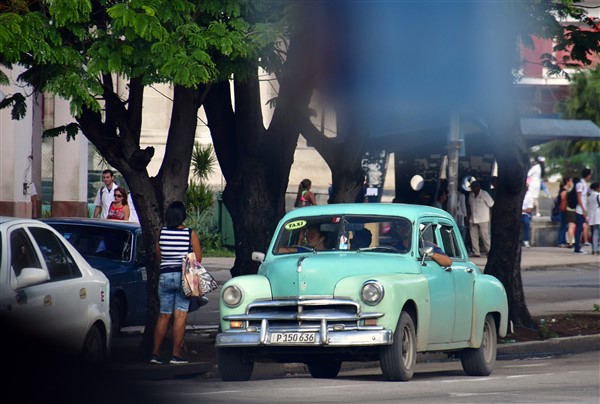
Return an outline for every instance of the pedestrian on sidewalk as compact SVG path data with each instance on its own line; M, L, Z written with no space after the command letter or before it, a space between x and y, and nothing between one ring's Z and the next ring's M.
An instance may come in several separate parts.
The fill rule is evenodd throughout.
M559 206L560 224L558 232L558 247L564 247L568 246L569 242L567 240L568 223L567 218L567 193L571 188L573 184L572 178L568 176L564 176L562 179L558 196L559 202Z
M590 187L591 191L587 201L588 213L588 223L590 227L592 235L592 254L596 254L600 255L600 182L593 182Z
M532 213L534 208L533 195L527 191L525 195L523 200L522 207L521 219L523 226L523 246L529 249L530 245L530 237L531 229L530 225L532 218Z
M539 202L538 200L541 187L542 178L544 173L543 172L541 163L543 162L543 157L537 157L531 160L532 165L527 174L527 180L526 184L530 193L534 199L534 207L535 215L540 217L539 206Z
M312 183L310 179L303 179L299 185L294 207L302 207L306 206L317 205L317 202L314 194L311 190Z
M585 251L581 250L582 236L587 230L587 226L583 227L586 223L587 207L587 198L589 190L588 182L592 179L592 174L591 169L587 168L582 170L580 181L575 184L575 186L577 197L577 205L575 210L576 222L574 249L574 253L579 254L585 254Z
M470 208L469 215L470 234L473 253L472 254L473 257L480 257L480 242L481 240L486 253L489 253L491 243L489 230L490 224L490 209L494 206L494 201L486 191L482 190L478 181L471 182L471 192L469 196L468 203Z
M174 364L181 364L188 363L187 359L182 357L181 350L184 340L187 314L191 301L181 292L182 260L190 250L194 252L198 261L202 261L202 252L200 242L195 231L182 225L186 218L186 208L182 201L174 201L168 207L165 214L165 222L166 226L161 229L159 239L156 244L156 252L160 262L160 272L158 290L160 305L160 312L155 326L153 350L150 362L154 364L164 363L160 357L160 349L168 328L172 315L174 319L172 329L173 340L172 345L172 353L169 363Z

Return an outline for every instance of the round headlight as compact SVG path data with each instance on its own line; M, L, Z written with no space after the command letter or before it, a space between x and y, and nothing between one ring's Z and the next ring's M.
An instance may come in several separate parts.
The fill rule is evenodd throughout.
M242 293L241 289L234 285L232 285L225 288L222 293L222 298L224 303L229 307L236 307L241 303L242 299Z
M364 302L369 305L375 305L379 303L383 298L384 294L384 290L383 286L380 282L372 280L368 280L370 281L365 282L362 288L361 293L361 297Z

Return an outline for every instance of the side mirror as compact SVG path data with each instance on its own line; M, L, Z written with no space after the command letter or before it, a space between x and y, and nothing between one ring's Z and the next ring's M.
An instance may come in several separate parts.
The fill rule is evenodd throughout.
M46 282L48 279L48 273L44 270L40 268L27 267L22 269L20 274L17 278L17 288L22 288Z
M423 247L419 248L419 252L422 258L421 261L421 265L425 265L424 264L425 257L429 257L433 256L434 252L434 247L432 246L425 246L427 247Z
M251 256L252 260L258 262L262 263L264 261L265 257L265 253L254 251Z

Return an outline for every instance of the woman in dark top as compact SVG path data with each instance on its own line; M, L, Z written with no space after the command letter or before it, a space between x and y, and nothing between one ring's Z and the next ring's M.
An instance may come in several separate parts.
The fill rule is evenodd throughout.
M190 250L194 252L198 261L202 259L201 246L197 235L194 230L184 227L183 223L186 218L185 204L177 200L169 205L165 214L166 226L162 228L156 246L156 251L160 261L160 272L158 290L160 302L160 312L155 326L154 341L151 363L158 364L163 363L159 355L161 346L172 316L174 320L172 329L173 335L173 346L172 355L169 362L175 364L189 362L180 355L184 338L187 313L190 303L189 299L182 294L181 287L182 260Z

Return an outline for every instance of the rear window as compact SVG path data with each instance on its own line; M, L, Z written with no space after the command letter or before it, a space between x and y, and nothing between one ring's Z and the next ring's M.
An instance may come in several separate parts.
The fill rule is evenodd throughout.
M133 236L131 232L124 230L98 226L87 226L67 224L60 224L48 223L58 231L76 248L79 253L85 257L95 257L128 262L132 260L132 242Z

